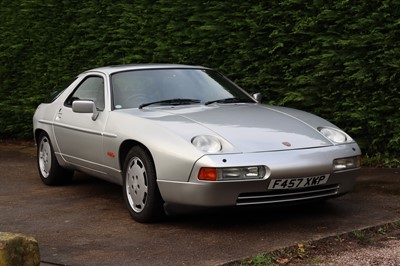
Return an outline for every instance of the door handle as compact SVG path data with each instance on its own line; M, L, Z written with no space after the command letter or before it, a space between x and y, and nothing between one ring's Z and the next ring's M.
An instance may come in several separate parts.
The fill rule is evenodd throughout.
M56 116L56 120L60 120L62 116L62 108L60 108Z

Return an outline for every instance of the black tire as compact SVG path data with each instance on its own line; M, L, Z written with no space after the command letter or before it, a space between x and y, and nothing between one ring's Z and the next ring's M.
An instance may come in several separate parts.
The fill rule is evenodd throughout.
M154 164L151 157L146 150L138 146L135 146L130 149L125 159L123 170L123 191L124 199L130 214L134 220L143 223L149 223L158 221L165 215L163 205L163 201L158 188L156 180L156 174Z
M43 182L47 185L53 186L66 184L72 182L72 177L74 172L72 170L66 169L60 166L55 156L53 148L49 137L46 133L42 132L38 138L37 147L37 164L40 177Z

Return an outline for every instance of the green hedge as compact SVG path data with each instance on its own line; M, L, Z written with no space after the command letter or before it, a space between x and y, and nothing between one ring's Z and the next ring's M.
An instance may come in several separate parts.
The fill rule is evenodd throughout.
M400 35L400 1L394 1L305 0L259 1L231 1L135 0L85 0L81 1L39 0L3 0L0 9L0 138L31 138L31 118L35 108L49 93L57 90L81 71L98 66L114 64L161 62L202 65L215 68L226 74L249 92L263 92L265 102L298 108L318 114L343 128L357 140L365 153L395 160L399 159L400 143L400 99L399 84L400 47L398 43Z

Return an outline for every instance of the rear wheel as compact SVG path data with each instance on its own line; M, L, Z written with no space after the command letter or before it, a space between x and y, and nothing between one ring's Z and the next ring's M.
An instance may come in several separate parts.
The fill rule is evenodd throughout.
M126 205L130 213L134 220L144 223L155 222L164 216L163 200L162 199L156 181L156 174L154 164L148 152L141 147L135 146L128 153L125 160L123 171L123 193Z
M59 165L55 156L53 148L48 135L44 132L40 134L38 139L37 152L37 163L40 177L43 182L47 185L59 185L71 182L73 174L73 171L64 168Z

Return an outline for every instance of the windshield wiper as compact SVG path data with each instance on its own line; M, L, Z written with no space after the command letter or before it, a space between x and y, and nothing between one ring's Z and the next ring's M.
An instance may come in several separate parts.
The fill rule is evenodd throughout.
M250 99L246 99L233 97L234 98L227 98L215 100L212 100L205 103L205 105L209 105L213 103L234 103L253 102L251 103L255 102Z
M200 100L194 99L176 98L173 99L163 100L152 102L141 104L139 107L139 109L141 109L147 106L155 104L175 105L184 105L196 103L200 103Z

